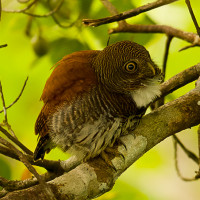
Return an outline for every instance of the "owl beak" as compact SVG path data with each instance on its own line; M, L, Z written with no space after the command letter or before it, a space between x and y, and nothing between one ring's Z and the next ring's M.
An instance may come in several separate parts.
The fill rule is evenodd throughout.
M156 74L156 72L154 67L152 63L148 62L147 63L147 64L152 71L154 77Z

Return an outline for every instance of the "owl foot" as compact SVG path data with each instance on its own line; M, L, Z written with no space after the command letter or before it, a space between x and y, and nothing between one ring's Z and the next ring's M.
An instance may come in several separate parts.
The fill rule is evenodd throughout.
M140 117L139 117L135 115L131 115L133 116L129 116L127 120L125 122L123 126L121 135L123 135L121 136L129 134L139 125L140 121Z
M66 160L60 161L60 164L64 171L67 172L68 172L75 168L80 164L81 164L81 160L76 157L77 156L74 156L70 157L70 158Z
M106 162L106 164L116 171L117 171L117 170L113 163L112 164L112 160L116 157L122 157L125 162L125 158L124 155L115 148L109 147L107 147L100 155L102 159Z

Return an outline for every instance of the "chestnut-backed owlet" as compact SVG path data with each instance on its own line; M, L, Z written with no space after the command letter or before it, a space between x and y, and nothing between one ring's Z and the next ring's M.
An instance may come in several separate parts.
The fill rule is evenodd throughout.
M57 146L64 151L69 151L81 161L85 161L102 153L107 147L111 147L118 138L126 131L123 127L127 125L130 116L134 119L142 116L147 107L154 99L160 95L159 84L161 77L161 73L158 67L152 60L147 50L142 46L134 42L128 41L122 41L108 46L102 50L89 50L76 52L66 56L58 62L51 75L47 81L42 94L41 99L45 103L37 119L35 127L35 133L39 135L39 141L34 153L34 159L44 158L45 152L49 152L53 148Z

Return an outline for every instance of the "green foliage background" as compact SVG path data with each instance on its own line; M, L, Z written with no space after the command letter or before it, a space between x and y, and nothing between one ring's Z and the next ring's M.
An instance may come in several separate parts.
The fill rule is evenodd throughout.
M56 16L64 25L69 25L75 22L73 26L64 29L59 27L53 20L52 17L44 18L34 18L33 20L29 38L25 33L26 26L30 17L21 13L2 13L2 18L0 22L0 44L8 44L8 47L0 49L0 79L2 83L6 104L8 105L13 102L19 93L27 76L30 76L25 90L21 98L13 107L8 110L8 120L21 142L34 151L38 137L34 135L34 124L42 106L42 102L39 101L44 85L51 72L51 67L60 59L65 55L76 51L90 49L101 49L105 47L109 36L107 33L108 29L117 25L116 23L105 25L98 27L86 27L81 24L81 18L97 18L109 16L108 11L104 8L99 0L65 0L63 7ZM142 157L122 175L116 183L112 191L98 198L102 200L112 199L115 200L144 200L148 199L155 200L173 200L177 199L188 200L188 199L195 200L199 199L200 193L199 189L200 185L199 181L188 183L179 179L175 171L172 140L169 138L164 141ZM184 1L177 2L157 9L127 20L129 23L142 24L166 24L186 31L195 32L195 29ZM192 48L182 52L178 52L179 49L189 44L178 39L173 39L170 49L166 79L189 67L198 63L200 59L199 48ZM131 40L139 43L143 45L149 50L152 57L157 64L161 67L164 51L164 47L166 39L166 35L156 34L142 34L122 33L120 34L111 35L110 43L122 40ZM21 179L23 173L26 173L24 165L19 162L0 155L0 175L9 179ZM179 165L183 174L188 177L194 176L195 172L198 168L181 152L179 154ZM197 153L197 142L196 127L190 130L185 130L184 133L179 134L186 146ZM111 0L120 12L151 2L146 0ZM31 39L38 36L39 32L45 41L44 48L49 50L44 56L36 56ZM184 94L194 87L194 82L168 96L167 101L170 101ZM15 10L25 7L14 0L3 0L2 7ZM65 159L69 156L56 149L51 152L46 158L51 159ZM47 4L48 0L42 0L35 9L36 13L44 13L48 12ZM190 0L196 16L200 23L199 1ZM2 112L0 115L0 123L5 118ZM58 0L51 0L52 8ZM36 168L42 173L42 169ZM40 43L38 49L42 48Z

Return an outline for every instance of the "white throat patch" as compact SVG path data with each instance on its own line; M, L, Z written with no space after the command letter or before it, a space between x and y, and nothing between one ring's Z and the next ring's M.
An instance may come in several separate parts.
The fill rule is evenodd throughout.
M131 95L137 106L138 107L143 107L143 106L145 107L155 99L155 98L160 96L161 94L160 90L160 86L157 81L153 81L151 82L147 85L146 85L143 87L137 90L131 92Z

